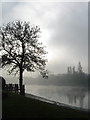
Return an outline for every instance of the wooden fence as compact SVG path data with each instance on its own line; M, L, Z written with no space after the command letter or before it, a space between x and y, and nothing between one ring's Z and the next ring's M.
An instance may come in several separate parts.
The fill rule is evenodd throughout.
M20 92L20 88L18 84L5 84L4 88L5 86L4 90L5 88L5 90L14 92L19 94ZM22 86L23 96L25 93L25 85Z

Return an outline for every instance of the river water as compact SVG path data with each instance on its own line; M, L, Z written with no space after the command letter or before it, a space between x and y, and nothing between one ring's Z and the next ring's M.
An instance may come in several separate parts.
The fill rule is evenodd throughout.
M62 103L77 107L82 108L89 109L88 102L88 96L90 95L90 91L88 91L88 89L84 87L79 87L63 86L56 86L52 85L54 86L50 85L52 86L48 85L47 86L45 85L26 85L25 87L26 91L24 92L31 94L46 98L50 100L56 101Z

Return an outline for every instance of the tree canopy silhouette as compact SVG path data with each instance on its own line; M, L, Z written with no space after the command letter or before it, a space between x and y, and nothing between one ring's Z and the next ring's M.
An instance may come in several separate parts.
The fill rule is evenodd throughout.
M22 94L23 76L24 69L25 70L32 72L35 72L37 70L44 76L42 77L47 77L47 70L45 70L45 66L46 66L47 59L45 59L45 54L47 54L47 53L44 48L45 48L38 40L40 31L40 27L38 26L31 25L29 22L21 21L14 21L10 23L8 23L8 24L4 26L4 24L0 29L0 37L1 41L0 50L2 53L1 57L2 59L2 63L1 61L2 67L10 66L9 67L8 72L11 74L13 71L15 74L19 73L19 80L20 90L20 94Z

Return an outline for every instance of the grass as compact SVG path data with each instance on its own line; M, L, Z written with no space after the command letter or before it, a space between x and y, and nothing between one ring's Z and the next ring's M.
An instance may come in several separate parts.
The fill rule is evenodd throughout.
M4 98L2 102L2 111L3 115L2 113L3 118L88 118L88 113L86 112L81 111L66 107L58 106L53 104L53 105L49 103L47 103L31 98L27 98L27 97L16 94L17 93L8 92L8 97Z

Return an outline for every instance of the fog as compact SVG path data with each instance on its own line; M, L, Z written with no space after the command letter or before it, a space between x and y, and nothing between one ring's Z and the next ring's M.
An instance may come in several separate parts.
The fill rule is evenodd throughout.
M49 74L49 75L48 79L45 79L41 76L35 77L37 78L27 77L29 76L25 77L24 75L25 92L30 94L34 94L34 95L38 96L51 100L61 103L67 104L71 106L82 108L88 109L89 108L88 103L88 98L90 94L90 91L88 87L89 87L88 83L88 79L87 74L83 73L83 74L84 75L79 77L79 75L78 73L75 77L75 75L71 74L72 75L66 74ZM5 76L4 78L6 79L6 83L18 83L18 77L13 77L13 76L8 78ZM73 77L73 75L74 76L74 80ZM80 78L82 78L83 76L83 79Z
M26 93L32 94L42 97L47 98L47 99L55 101L61 103L67 104L71 106L82 108L90 109L88 105L88 94L90 94L90 90L89 92L87 88L80 87L76 87L68 86L69 87L65 86L55 86L49 85L51 86L39 85L26 85Z
M44 79L36 73L32 74L28 72L24 71L24 82L26 89L26 93L29 93L44 97L53 100L63 103L83 108L88 108L88 83L87 74L83 75L82 79L79 79L79 75L76 80L74 78L77 76L70 76L70 77L65 74L67 71L67 67L70 66L75 66L77 69L78 62L80 61L83 67L83 71L84 70L86 74L88 71L88 3L80 2L59 3L49 2L51 3L25 2L11 2L7 2L4 0L5 2L2 3L2 12L0 8L0 10L2 13L2 24L0 20L0 25L3 24L19 19L19 20L28 21L33 24L38 25L40 26L41 30L41 38L38 40L41 42L46 46L46 49L48 53L47 56L48 62L46 66L46 69L52 73L49 75L48 79ZM6 70L2 70L0 74L6 79L6 83L19 83L19 78L18 76L8 75L7 74Z
M6 24L15 20L29 21L30 23L35 25L39 25L41 29L41 32L40 36L39 41L43 43L44 46L46 46L46 51L48 52L47 56L48 62L46 66L46 70L47 69L53 73L64 73L66 72L66 68L68 65L77 66L78 62L81 61L83 68L85 72L88 72L88 3L86 2L40 2L3 2L2 5L2 24ZM25 72L25 76L26 75L30 77L29 73Z

